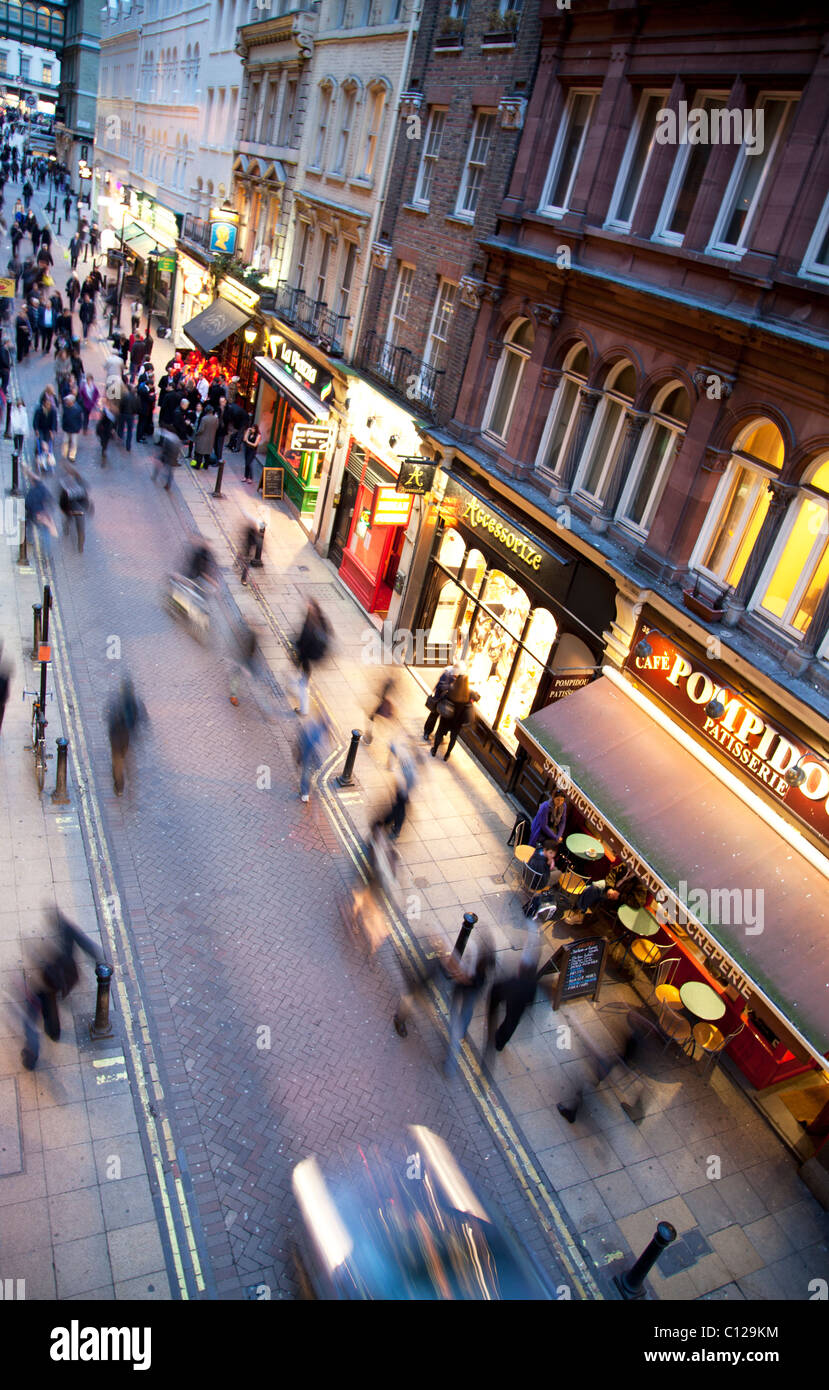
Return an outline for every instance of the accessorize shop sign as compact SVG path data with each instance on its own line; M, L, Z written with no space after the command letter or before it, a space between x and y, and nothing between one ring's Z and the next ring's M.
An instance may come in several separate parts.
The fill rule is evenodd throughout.
M570 561L548 549L522 529L512 519L489 503L480 499L450 476L441 508L443 516L452 517L450 524L467 530L472 536L485 542L509 564L512 572L535 580L541 588L553 593L559 592L563 573Z
M625 666L638 682L654 693L709 743L714 744L749 782L775 804L780 804L829 844L829 761L784 728L775 724L753 703L663 633L639 621Z

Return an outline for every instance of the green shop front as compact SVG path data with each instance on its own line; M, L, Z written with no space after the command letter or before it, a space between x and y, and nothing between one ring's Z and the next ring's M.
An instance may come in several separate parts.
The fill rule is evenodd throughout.
M284 492L303 517L313 516L324 471L325 454L321 452L299 451L293 447L296 426L328 422L333 388L333 375L315 361L302 354L290 341L274 332L268 336L269 356L256 356L254 363L257 375L255 418L261 431L261 447L266 467L284 470Z

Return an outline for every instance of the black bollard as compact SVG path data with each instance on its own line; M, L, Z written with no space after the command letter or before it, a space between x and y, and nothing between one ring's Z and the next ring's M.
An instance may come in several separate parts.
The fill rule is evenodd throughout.
M359 744L362 736L361 731L357 730L352 730L351 741L342 774L337 778L338 784L342 787L348 787L354 785L353 770Z
M36 603L33 607L33 644L29 659L37 661L42 638L41 633L41 605Z
M113 1030L109 1016L110 986L113 974L113 967L100 961L95 968L97 987L96 1012L94 1021L90 1024L90 1035L92 1039L101 1039L113 1037Z
M11 487L9 491L9 495L15 497L20 496L19 483L19 457L17 453L13 453L11 462L12 464L12 470Z
M466 912L463 916L463 922L454 946L454 955L458 958L462 957L466 947L473 928L479 919L475 914Z
M675 1229L669 1222L659 1222L654 1237L648 1246L630 1270L614 1277L614 1281L624 1300L640 1300L647 1297L642 1284L661 1253L678 1236Z
M21 536L17 563L21 565L28 565L29 561L27 546L26 524L24 519L21 525Z
M223 497L221 490L221 486L223 477L224 463L224 458L219 459L216 480L212 496L219 498Z
M59 805L66 805L71 803L67 791L67 762L68 740L64 737L56 738L57 752L56 785L51 797L52 804Z
M61 225L62 225L60 216L57 220L56 232L56 236L60 237L61 233Z
M259 524L255 553L250 562L251 567L263 568L262 554L264 539L266 528L266 523L263 519Z
M10 422L11 407L10 400L7 400L6 407L5 429L3 439L8 439L12 437L11 433Z
M43 590L42 613L42 641L43 645L48 645L50 612L52 604L51 591L50 585L46 584Z
M43 659L40 664L40 688L39 699L41 714L45 716L47 693L47 676L48 662Z

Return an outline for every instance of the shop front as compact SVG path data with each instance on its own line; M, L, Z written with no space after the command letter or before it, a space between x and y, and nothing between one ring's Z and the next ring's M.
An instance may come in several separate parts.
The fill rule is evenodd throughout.
M804 1163L829 1160L829 1008L829 811L829 761L811 747L805 731L787 728L762 700L746 695L727 672L649 621L640 620L621 670L607 665L599 679L567 700L539 711L518 723L517 736L538 768L566 794L574 816L605 848L608 858L629 864L649 892L646 906L659 928L646 934L659 959L672 962L670 983L684 1000L696 997L682 988L691 983L707 986L712 1012L689 1016L696 1056L704 1046L726 1053L745 1078L752 1097Z
M190 343L184 332L184 326L210 305L213 297L208 266L197 260L179 247L178 254L178 269L171 313L171 327L172 345L178 350L189 349Z
M259 295L226 276L219 284L217 298L182 327L183 334L194 345L187 356L187 368L196 376L204 375L210 380L219 378L229 385L234 384L236 397L249 409L253 408L254 345L262 330L256 318Z
M431 560L416 619L415 665L424 683L434 683L437 667L459 660L466 661L471 689L478 693L474 720L464 732L463 738L492 773L528 807L536 802L542 782L516 737L516 721L589 683L598 672L604 649L603 636L616 608L614 581L573 552L516 517L465 480L446 474L443 498L432 503L437 515Z
M396 490L397 474L391 466L372 453L352 437L349 444L329 549L329 559L337 566L341 578L368 613L383 619L388 615L401 558L405 534L412 514L413 497Z
M125 300L131 298L140 304L147 314L157 313L165 322L169 319L173 301L177 265L176 246L181 227L182 217L148 195L130 189L128 204L119 203L115 198L98 199L108 208L111 221L102 238L102 250L120 254L122 245L125 259L123 292Z
M275 332L267 332L268 355L258 355L254 361L257 384L255 415L261 434L261 444L266 466L284 470L284 492L303 518L310 518L316 509L327 449L300 447L302 431L298 426L327 425L331 414L330 402L333 388L333 374L314 360L306 356L285 337Z

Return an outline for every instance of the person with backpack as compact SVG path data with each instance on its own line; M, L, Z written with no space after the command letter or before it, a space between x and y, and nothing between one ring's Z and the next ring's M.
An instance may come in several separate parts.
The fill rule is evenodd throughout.
M297 691L299 706L296 712L304 716L308 714L310 697L310 679L312 667L319 664L327 655L330 639L330 627L317 601L309 599L303 626L294 644L297 662L300 669L300 677L297 684Z
M95 307L92 297L88 294L84 294L78 311L83 330L83 338L88 339L89 328L95 319Z
M66 463L63 470L65 475L59 498L59 507L64 517L64 536L67 532L74 521L79 554L84 552L86 517L94 511L85 482L77 470Z
M479 694L470 690L468 675L461 667L447 695L437 707L439 721L430 755L436 757L445 735L449 735L447 750L444 756L444 761L448 761L458 736L462 729L470 721L472 704L479 699Z

